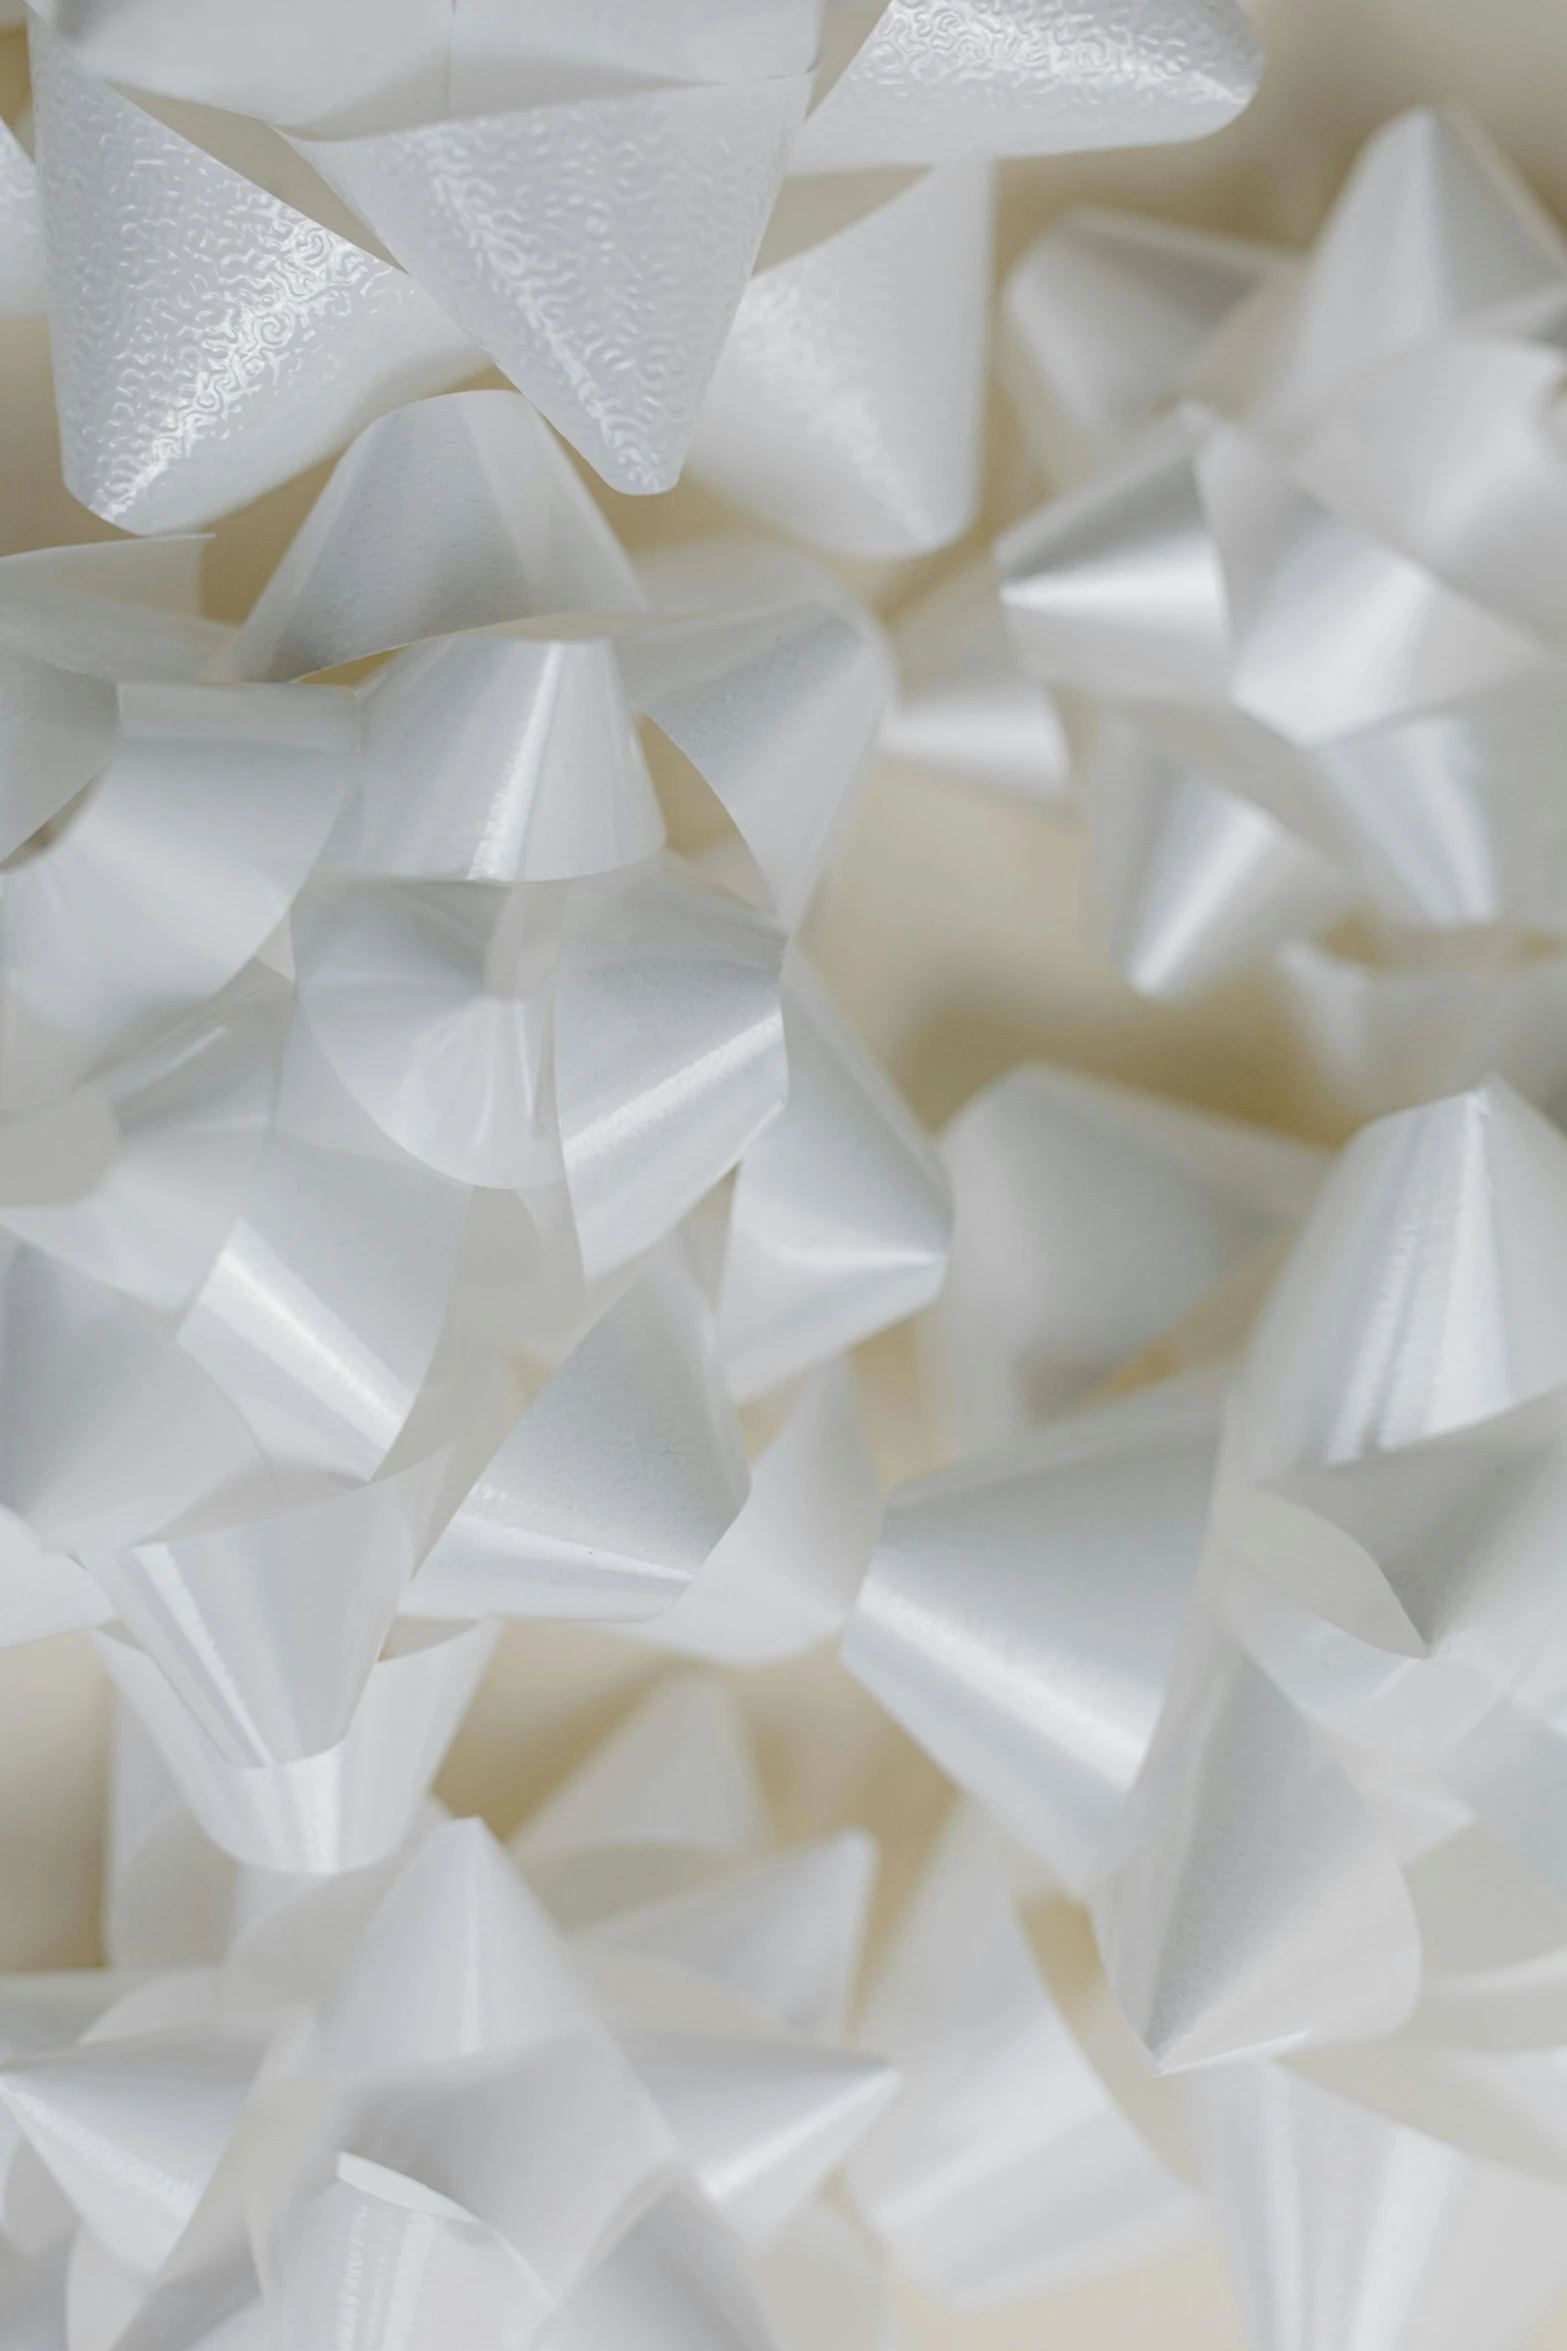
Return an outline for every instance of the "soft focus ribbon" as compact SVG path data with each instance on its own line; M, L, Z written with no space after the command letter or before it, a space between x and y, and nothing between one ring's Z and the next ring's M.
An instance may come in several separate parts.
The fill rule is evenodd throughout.
M1567 1140L1501 1081L1371 1123L1329 1168L1305 1147L1060 1072L1023 1068L971 1103L946 1137L956 1201L951 1278L926 1332L956 1462L894 1495L842 1649L848 1667L968 1793L866 2018L911 2085L850 2167L863 2207L907 2271L940 2300L984 2304L1157 2250L1193 2225L1203 2190L1259 2345L1516 2343L1566 2285L1567 1847L1560 1832L1567 1655L1561 1548L1567 1480Z
M425 1805L385 1858L326 1881L234 1861L205 1838L130 1715L122 1717L110 1859L108 1968L4 1979L0 1992L0 2318L11 2340L174 2346L430 2347L462 2342L615 2351L627 2343L882 2350L897 2340L875 2240L818 2191L888 2104L896 2072L842 2039L876 1862L869 1840L852 1833L786 1855L772 1851L750 1751L717 1686L694 1679L667 1683L503 1849L484 1826Z
M886 740L895 755L1084 810L1093 901L1105 946L1133 988L1179 1000L1269 963L1336 1123L1470 1084L1495 1066L1547 1106L1562 1096L1567 896L1556 750L1567 706L1567 616L1555 554L1567 508L1560 330L1567 293L1567 244L1476 129L1460 118L1416 112L1373 139L1307 257L1104 211L1069 212L1022 256L1005 286L1001 365L1027 444L1061 494L1002 536L991 566L910 612L901 635L908 697Z
M0 131L0 313L50 318L66 480L125 539L0 559L0 1640L87 1631L117 1692L106 1969L0 1979L0 2340L89 2351L446 2351L897 2351L894 2291L964 2311L1014 2301L1218 2231L1259 2351L1455 2351L1516 2343L1567 2282L1567 1142L1545 1114L1567 1087L1562 365L1567 248L1473 131L1419 114L1380 135L1307 259L1101 214L1069 215L1022 258L1004 300L1007 380L1054 499L900 622L901 695L876 622L799 546L715 537L632 564L557 437L615 490L654 493L688 472L800 542L878 560L950 543L977 511L993 159L1210 130L1250 95L1255 45L1230 0L1099 11L972 0L853 5L410 0L234 13L88 0L32 24L36 150ZM1106 941L1135 988L1172 998L1265 965L1290 997L1342 1122L1385 1109L1339 1156L1049 1068L1013 1071L931 1144L813 976L800 936L877 749L1085 812ZM961 1793L862 1987L875 1851L859 1832L779 1852L727 1680L675 1673L504 1848L429 1793L502 1621L568 1619L730 1669L840 1643L847 1670ZM851 1351L915 1314L945 1465L881 1503ZM201 527L326 458L333 470L243 623L201 615Z

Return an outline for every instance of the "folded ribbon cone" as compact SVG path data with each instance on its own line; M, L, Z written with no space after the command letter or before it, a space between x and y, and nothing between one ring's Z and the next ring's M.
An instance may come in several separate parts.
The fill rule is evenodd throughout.
M995 343L1010 420L988 446L996 170L1006 159L1196 138L1245 107L1260 59L1238 0L278 0L44 0L4 54L32 96L0 129L0 328L52 384L66 547L0 535L0 1648L63 1635L113 1717L101 1966L0 1976L0 2351L901 2351L1000 2324L1065 2340L1038 2300L1207 2242L1229 2271L1251 2351L1516 2351L1567 2286L1567 947L1566 239L1463 116L1418 110L1374 137L1308 254L1091 208L1056 216L1005 277ZM1080 842L1102 948L1147 1009L1141 1064L1033 1003L930 1083L926 1030L970 1034L951 964L882 1027L911 1108L856 1030L844 936L855 859L894 898L917 769L1002 795L999 838ZM1251 974L1287 1012L1302 1084L1285 1135L1009 1049L1157 1071L1181 1003ZM476 1790L472 1763L514 1739L532 1786ZM893 825L854 830L877 756ZM860 1010L885 979L865 920Z

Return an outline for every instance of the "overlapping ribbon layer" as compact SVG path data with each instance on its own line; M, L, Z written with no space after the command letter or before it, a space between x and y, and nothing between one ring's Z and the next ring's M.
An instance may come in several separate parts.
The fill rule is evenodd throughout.
M843 2042L877 1857L855 1832L786 1855L772 1852L754 1765L731 1709L711 1682L671 1681L503 1849L483 1825L426 1802L393 1853L326 1882L233 1860L205 1838L131 1715L122 1717L110 1859L107 1969L0 1979L0 2313L14 2340L172 2346L438 2346L452 2341L606 2351L631 2343L708 2343L741 2351L881 2351L897 2339L875 2240L819 2192L896 2091L892 2066Z
M323 26L299 0L198 24L176 0L72 0L32 19L38 165L0 128L0 316L50 312L66 482L97 515L138 533L187 529L227 512L339 448L379 414L497 366L617 490L659 492L691 468L774 523L855 555L906 556L961 534L975 512L986 371L991 158L1200 137L1240 111L1256 87L1259 54L1238 0L1041 9L1031 0L854 0L696 0L649 11L640 1L346 0Z
M1559 1826L1567 1594L1560 1561L1567 1486L1567 1139L1501 1081L1369 1124L1329 1169L1301 1147L1044 1069L1018 1071L968 1108L947 1138L956 1202L952 1282L928 1333L963 1458L894 1496L842 1650L850 1669L969 1794L868 2018L911 2085L851 2167L864 2207L908 2270L943 2301L987 2303L1169 2243L1205 2190L1259 2346L1517 2342L1566 2284L1567 1851ZM964 2128L940 2105L964 2081ZM1085 1948L1088 1905L1105 1971Z
M50 313L67 479L128 541L0 561L0 1634L89 1629L119 1698L107 1970L0 1982L0 2330L85 2351L486 2342L559 2351L890 2351L889 2276L960 2310L1008 2302L1218 2229L1259 2351L1514 2344L1567 2281L1567 1660L1557 1540L1567 1502L1567 1142L1522 1096L1559 1098L1567 897L1554 761L1563 708L1561 337L1567 250L1475 133L1422 114L1375 142L1309 260L1099 214L1069 217L1028 253L1007 289L1007 373L1055 500L904 621L900 706L877 626L810 557L718 540L633 567L549 427L617 489L656 492L689 470L798 539L873 559L944 545L973 520L985 375L991 158L1212 129L1250 94L1256 59L1230 0L1061 13L1006 0L504 7L487 0L228 16L90 0L33 26L37 156L0 134L0 314ZM1410 1098L1328 1164L1310 1149L1053 1070L1019 1070L962 1113L939 1156L844 1026L796 941L876 745L1048 801L1083 793L1107 937L1134 986L1174 997L1271 959L1349 1110ZM719 1683L676 1677L503 1850L428 1791L503 1619L568 1618L733 1666L826 1642L963 1792L857 2017L850 2018L875 1856L861 1835L771 1852L753 1762ZM952 1464L881 1505L848 1353L919 1311ZM332 478L242 626L201 617L196 528L338 451Z
M0 571L0 642L16 683L2 799L15 856L1 884L0 1221L5 1246L0 1485L14 1567L3 1602L7 1640L85 1624L212 1840L249 1865L318 1874L370 1866L400 1845L505 1617L657 1624L661 1645L717 1658L787 1655L841 1625L873 1539L879 1497L845 1352L929 1301L945 1266L946 1183L923 1134L848 1032L790 940L848 818L886 704L887 664L874 623L806 561L715 541L636 575L545 427L515 392L467 392L420 401L374 422L345 456L241 629L194 617L196 543L169 539L13 558ZM691 859L670 851L649 757L700 821ZM358 661L363 682L295 682ZM735 1413L752 1403L753 1480Z
M1024 253L1005 287L1001 364L1027 443L1060 494L1003 536L966 596L948 587L910 614L901 635L909 695L886 744L896 755L1048 799L1067 791L1060 700L1074 726L1094 904L1105 946L1134 989L1175 1000L1268 965L1341 1121L1469 1085L1495 1066L1547 1107L1562 1098L1567 908L1557 749L1567 704L1567 617L1553 553L1567 508L1559 327L1567 291L1567 243L1472 124L1422 111L1393 122L1373 139L1307 257L1107 212L1070 212Z

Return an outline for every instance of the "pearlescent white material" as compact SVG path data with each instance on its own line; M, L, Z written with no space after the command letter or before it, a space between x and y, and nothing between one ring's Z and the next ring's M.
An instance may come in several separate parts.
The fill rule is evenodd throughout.
M1117 440L1144 424L1239 306L1291 264L1275 249L1163 222L1084 207L1065 214L1032 243L1008 273L1003 294L1002 367L1029 442L1052 477L1075 475L1106 456Z
M783 1014L790 1088L784 1110L746 1154L732 1201L718 1311L720 1335L730 1386L743 1399L778 1385L928 1304L944 1276L950 1230L949 1193L937 1155L909 1112L857 1041L803 961L795 957L788 971Z
M1567 1146L1558 1130L1500 1083L1376 1123L1361 1133L1338 1162L1257 1336L1242 1395L1237 1468L1253 1478L1277 1476L1297 1466L1346 1464L1449 1434L1567 1384L1567 1216Z
M234 984L150 1046L107 1068L94 1084L0 1128L0 1222L15 1235L109 1286L169 1312L185 1304L222 1246L257 1158L274 1105L286 1007L282 989L261 966L251 965ZM34 1142L26 1169L19 1162L18 1131L32 1129ZM54 1131L41 1151L39 1129L48 1121Z
M0 2337L50 2351L901 2351L892 2295L984 2311L1172 2249L1216 2218L1259 2351L1508 2351L1567 2278L1567 1338L1567 824L1562 807L1567 251L1477 139L1427 114L1390 127L1306 260L1099 218L1052 229L1012 280L1008 366L1030 440L985 477L999 512L1037 459L1069 493L904 615L898 718L879 624L797 542L903 562L973 520L986 349L986 152L1133 119L1159 135L1237 99L1251 43L1224 0L877 0L832 7L795 175L762 234L818 44L814 0L388 4L375 60L345 73L359 1L314 33L277 0L271 79L250 22L181 27L172 0L56 4L84 135L101 116L219 196L177 228L210 261L236 208L404 284L296 150L397 164L443 345L470 294L617 479L672 475L710 367L695 468L790 542L699 541L630 563L541 417L506 391L413 402L352 448L244 632L201 619L193 539L33 552L0 568L0 1641L87 1629L116 1689L104 1987L0 1986ZM875 746L1028 796L1016 840L1077 810L1115 962L1152 999L1275 980L1312 1064L1252 1075L1302 1133L1360 1131L1339 1158L1065 1072L1014 1070L930 1149L796 957ZM622 1725L502 1847L431 1793L502 1616L598 1623L582 1652ZM875 1853L859 1831L779 1850L771 1827L896 1815L898 1879L947 1779L965 1796L858 2012ZM495 1681L471 1729L547 1762ZM850 1355L916 1310L939 1427L901 1344ZM518 1623L542 1671L582 1643ZM916 830L942 786L890 777ZM281 111L304 61L325 120ZM475 1768L467 1739L438 1786L457 1803ZM1184 1037L1230 1010L1141 1017Z
M452 28L452 97L455 112L492 111L496 105L544 95L579 78L585 87L635 76L693 82L729 82L805 73L815 62L823 0L668 0L654 13L635 0L535 0L521 13L504 0L456 0Z
M1567 493L1567 454L1552 423L1567 272L1534 294L1456 321L1436 339L1401 348L1343 386L1312 426L1295 462L1321 495L1440 571L1454 584L1560 649L1567 612L1549 557ZM1449 494L1433 509L1427 487L1432 477L1451 479Z
M180 1349L163 1320L141 1301L125 1297L51 1256L7 1239L0 1307L0 1499L52 1549L138 1542L260 1468L259 1448L241 1418L214 1380Z
M409 278L228 168L111 87L79 70L62 44L39 26L32 39L41 207L47 243L51 334L66 486L100 518L139 533L185 529L243 505L342 446L378 414L475 373L483 358L445 312Z
M1564 719L1567 682L1556 665L1544 663L1444 707L1322 747L1314 769L1349 866L1366 897L1391 924L1441 932L1500 925L1559 935L1567 926L1567 845L1557 827L1549 781L1553 745Z
M8 857L69 803L108 764L117 714L114 690L107 682L0 646L0 852Z
M1415 110L1373 138L1304 262L1107 214L1076 215L1045 233L1009 281L1007 379L1038 457L1067 492L1003 534L996 551L1018 653L1042 680L1092 698L1119 748L1083 775L1102 923L1115 960L1143 993L1199 992L1271 957L1321 1114L1344 1124L1473 1083L1498 1068L1539 1102L1561 1099L1562 853L1552 758L1567 620L1555 554L1567 516L1567 464L1556 423L1567 243L1480 133L1461 117Z
M0 1537L5 1563L4 1606L0 1613L0 1647L18 1646L63 1632L83 1630L107 1621L115 1611L91 1577L64 1553L49 1550L9 1511L0 1522Z
M838 553L889 559L925 552L960 536L973 520L979 492L991 214L989 175L980 164L960 163L919 178L797 252L761 266L747 288L700 412L689 458L692 473L766 520Z
M710 1315L695 1282L671 1261L645 1273L588 1333L523 1414L439 1537L408 1596L408 1608L427 1616L567 1617L619 1623L656 1615L681 1597L733 1522L744 1501L747 1481L737 1430L717 1377Z
M587 1950L627 1950L665 1959L729 1987L761 2006L785 2029L822 2039L841 2036L868 1917L877 1857L873 1843L861 1832L851 1831L813 1847L757 1861L677 1894L624 1908L584 1930L579 1940Z
M1267 408L1282 421L1301 413L1360 367L1462 316L1559 282L1567 275L1567 243L1472 121L1458 113L1420 109L1398 117L1369 142L1321 233L1307 273L1290 339Z
M670 866L637 869L600 883L574 885L565 911L554 986L555 1088L565 1169L585 1267L591 1275L625 1263L668 1231L732 1166L781 1107L788 1081L780 988L785 936L775 924Z
M1497 1081L1485 1089L1374 1123L1345 1152L1255 1332L1231 1430L1229 1476L1268 1498L1249 1504L1259 1533L1251 1555L1325 1617L1389 1650L1472 1665L1505 1689L1538 1657L1558 1613L1554 1560L1567 1477L1563 1400L1567 1374L1554 1302L1567 1278L1560 1237L1567 1214L1567 1149L1559 1132ZM1277 1568L1266 1530L1277 1505L1308 1516ZM1302 1586L1313 1543L1326 1554L1319 1575Z
M809 1378L777 1435L753 1465L749 1495L685 1591L655 1617L638 1627L638 1637L656 1648L727 1664L752 1664L809 1651L838 1632L848 1617L870 1556L881 1514L881 1491L852 1369L840 1360Z
M518 1834L512 1848L526 1869L538 1860L593 1848L651 1844L696 1847L735 1857L765 1841L765 1816L759 1783L734 1704L717 1681L691 1673L663 1681L581 1768L556 1789Z
M1116 1825L1117 1862L1095 1896L1095 1925L1112 1990L1158 2066L1172 2070L1390 2033L1407 2019L1419 1990L1420 1949L1417 1924L1402 1875L1371 1811L1321 1739L1221 1627L1198 1615L1187 1640L1153 1741Z
M370 882L324 895L296 925L297 999L324 1057L355 1102L404 1152L457 1183L516 1189L548 1181L559 1171L559 1153L548 1104L549 962L557 912L490 884Z
M1564 1017L1567 1013L1567 956L1520 949L1506 931L1471 934L1456 956L1445 945L1402 961L1332 950L1322 941L1298 941L1281 951L1278 967L1279 992L1292 1026L1312 1058L1336 1117L1355 1123L1471 1087L1497 1071L1530 1099L1551 1106L1561 1102L1567 1085Z
M451 632L558 612L636 610L643 602L628 563L565 456L527 402L507 392L468 392L413 403L370 425L346 452L235 640L228 659L236 675L284 680Z
M1567 2283L1566 2198L1561 2187L1489 2163L1357 2105L1276 2065L1244 2065L1213 2072L1193 2085L1194 2119L1223 2244L1253 2339L1262 2351L1319 2351L1350 2344L1372 2351L1454 2351L1482 2339L1502 2351L1521 2342Z
M633 701L696 766L730 815L755 860L779 916L792 925L800 920L831 851L850 818L888 695L885 658L874 631L817 602L672 621L632 634L623 643L622 664Z
M132 2351L197 2344L261 2351L279 2329L299 2345L439 2351L457 2325L505 2351L620 2351L628 2336L665 2351L888 2351L885 2265L867 2238L811 2195L894 2091L885 2061L834 2044L865 1926L874 1853L861 1836L735 1868L712 1850L702 1900L648 1905L639 1892L634 1824L608 1783L629 1767L628 1797L683 1772L694 1791L733 1790L753 1768L744 1736L715 1683L671 1684L613 1756L575 1830L558 1804L559 1862L598 1863L604 1907L624 1918L624 1933L565 1942L484 1826L424 1806L382 1861L313 1877L280 1856L239 1869L205 1839L132 1718L123 1718L115 1765L114 1880L139 1896L139 1973L10 1978L0 1990L0 2220L8 2239L0 2313L62 2334L66 2279L48 2252L82 2223L70 2261L70 2327L114 2325ZM662 1829L701 1827L678 1798Z
M960 1450L1006 1442L1072 1404L1301 1219L1321 1176L1320 1155L1283 1138L1067 1071L1034 1066L1020 1068L975 1099L948 1130L943 1144L953 1185L955 1220L947 1285L927 1324L936 1398Z
M633 87L503 112L505 93L485 94L483 110L350 141L310 141L304 152L413 275L615 489L637 493L666 490L678 479L699 402L744 289L805 108L809 83L799 76L754 81Z
M554 1930L483 1823L476 1819L440 1823L418 1842L365 1922L320 2006L321 2061L329 2072L362 2076L528 2046L581 2026L592 2013Z
M120 735L110 766L52 843L0 880L0 946L11 986L56 1033L81 1070L145 1041L225 985L276 929L319 852L353 777L358 725L350 696L330 689L129 685L120 688Z
M888 0L852 61L818 108L800 142L794 168L823 171L946 161L963 156L1037 154L1184 140L1216 131L1246 106L1258 85L1262 56L1242 9L1231 0L1174 0L1160 8L1135 0L1099 10L1036 0L964 0L944 8L935 0Z
M113 1602L120 1622L158 1666L227 1761L244 1765L298 1761L344 1740L388 1632L418 1547L436 1481L429 1463L416 1469L275 1515L111 1552L87 1551L84 1560Z
M1092 1885L1103 1865L1114 1820L1148 1752L1193 1589L1213 1477L1219 1397L1211 1380L1200 1378L1150 1390L1100 1412L1066 1420L1029 1441L896 1492L841 1651L848 1669L1006 1830L1079 1892Z
M504 2056L458 2060L369 2083L350 2099L339 2126L347 2153L413 2182L492 2229L519 2257L522 2287L540 2317L559 2306L596 2256L604 2252L670 2163L673 2151L653 2107L602 2030L590 2023ZM592 2151L587 2161L561 2162L565 2145Z
M621 2043L704 2191L739 2234L759 2243L775 2233L811 2196L889 2102L898 2085L894 2069L874 2056L778 2040L733 2040L713 2033L673 2034L629 2033Z
M996 544L1003 598L1019 649L1029 666L1094 693L1201 702L1218 698L1227 672L1228 589L1202 503L1196 461L1204 430L1194 412L1182 412L1158 424L1089 483L1015 527Z
M546 2351L615 2351L631 2337L653 2351L775 2351L775 2336L726 2228L694 2194L667 2194L626 2231L576 2290L542 2339Z
M375 2351L394 2328L411 2351L432 2351L454 2337L520 2351L535 2335L545 2313L529 2295L523 2266L499 2235L442 2198L386 2168L344 2155L338 2159L337 2176L292 2211L281 2239L276 2313L297 2351Z
M923 2292L956 2309L985 2309L1172 2248L1193 2231L1196 2201L1128 2118L1083 2050L1038 1969L1008 1889L995 1834L977 1813L963 1809L948 1823L868 2004L862 2031L869 2045L886 2051L904 2072L904 2093L848 2165L855 2204Z
M105 2248L134 2272L150 2276L173 2250L193 2217L236 2124L264 2049L264 2038L251 2030L185 2032L177 2029L86 2040L76 2047L13 2060L0 2069L0 2100Z
M201 560L208 541L200 535L32 550L0 558L0 642L9 653L27 656L103 682L192 682L222 653L232 633L228 626L201 616Z
M390 1453L429 1370L451 1295L469 1207L469 1191L406 1157L357 1112L296 1027L286 1061L280 1110L226 1241L180 1326L180 1348L218 1382L272 1459L355 1479L371 1476Z
M57 29L89 73L276 122L298 124L344 110L409 105L440 86L450 34L450 8L441 0L360 0L325 15L308 0L286 0L263 16L223 11L193 15L176 0L47 0L37 15Z
M153 1660L112 1627L95 1636L98 1653L121 1693L135 1706L190 1808L211 1840L240 1860L262 1868L317 1875L361 1868L388 1855L402 1842L488 1658L494 1629L482 1624L399 1626L373 1668L345 1739L318 1752L282 1762L232 1763L215 1747Z
M663 847L664 829L611 642L590 637L563 642L478 633L414 647L387 666L363 688L364 780L345 844L331 853L367 873L465 881L560 880L639 862Z
M1325 930L1349 908L1353 889L1344 874L1256 803L1215 786L1200 773L1166 757L1128 727L1111 727L1102 735L1091 773L1088 803L1092 887L1106 944L1116 964L1139 994L1172 1001L1202 994L1287 941Z
M1567 1890L1567 1855L1560 1829L1562 1790L1567 1778L1567 1744L1561 1734L1560 1689L1551 1696L1530 1694L1531 1703L1516 1705L1504 1698L1497 1701L1474 1727L1454 1742L1446 1762L1445 1781L1452 1794L1504 1848L1522 1862L1533 1878L1560 1898Z

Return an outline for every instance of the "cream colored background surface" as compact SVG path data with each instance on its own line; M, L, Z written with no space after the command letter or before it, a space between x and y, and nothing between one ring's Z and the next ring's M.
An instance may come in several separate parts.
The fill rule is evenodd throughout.
M1140 1004L1097 960L1079 933L1076 842L1068 824L888 767L876 776L840 875L813 922L812 947L825 976L926 1120L936 1124L1019 1057L1048 1056L1218 1109L1324 1134L1264 987L1240 984L1179 1012ZM1295 243L1310 236L1361 141L1390 112L1417 101L1466 102L1561 216L1567 214L1567 0L1258 0L1270 63L1259 101L1228 133L1199 147L1010 167L1003 192L999 244L1004 263L1063 205L1086 197ZM86 1645L70 1638L0 1657L0 1966L33 1967L94 1959L105 1736L102 1681ZM884 1921L907 1886L946 1798L939 1776L865 1702L829 1658L735 1676L786 1840L861 1821L885 1842ZM457 1811L481 1810L503 1833L608 1727L661 1662L611 1637L518 1627L508 1634L438 1785ZM1202 2251L980 2322L910 2311L923 2344L986 2351L1233 2351L1242 2338L1214 2258ZM0 324L0 551L106 534L59 484L43 330ZM209 575L214 608L237 617L285 544L321 477L308 476L219 527ZM917 1470L929 1452L905 1342L896 1335L864 1352L879 1445L889 1478ZM606 501L633 547L663 542L730 519L714 501L685 490L652 502ZM888 611L963 552L863 582ZM0 111L13 118L26 97L21 37L0 35ZM988 513L976 544L999 519L1009 458L998 417ZM1537 2341L1567 2351L1567 2311Z

